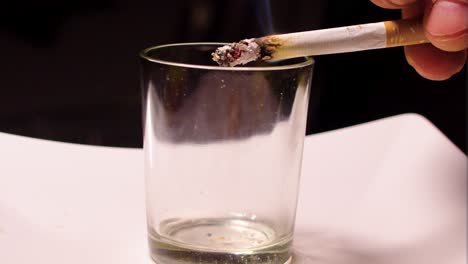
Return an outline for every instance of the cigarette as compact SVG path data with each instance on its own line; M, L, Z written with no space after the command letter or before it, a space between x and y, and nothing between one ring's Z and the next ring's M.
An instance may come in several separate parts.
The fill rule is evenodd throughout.
M221 47L212 53L213 60L221 66L231 66L242 65L254 61L260 61L277 60L300 57L351 52L411 45L421 44L429 42L425 35L421 20L409 19L405 20L389 21L342 27L309 31L275 35L256 38L247 39Z

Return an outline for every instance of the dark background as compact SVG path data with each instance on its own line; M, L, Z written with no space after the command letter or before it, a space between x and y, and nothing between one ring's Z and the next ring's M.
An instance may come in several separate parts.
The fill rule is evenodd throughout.
M273 33L283 33L395 19L399 17L398 11L383 10L364 0L343 1L339 0L305 0L291 1L239 0L233 1L211 0L182 1L176 0L71 0L57 3L49 0L38 1L32 0L17 1L5 0L0 5L0 131L48 139L86 144L132 147L140 147L142 143L141 128L138 51L152 45L180 42L226 42ZM407 112L419 113L428 118L466 153L466 68L448 81L436 82L425 80L407 65L401 48L317 57L313 86L314 92L310 106L307 133L316 133Z

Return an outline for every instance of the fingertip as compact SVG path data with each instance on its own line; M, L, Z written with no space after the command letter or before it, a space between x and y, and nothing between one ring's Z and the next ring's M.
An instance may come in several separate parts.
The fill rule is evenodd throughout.
M467 1L455 0L438 0L432 6L428 6L429 10L424 20L426 37L430 40L432 44L440 49L447 51L460 51L466 49L468 46L468 6Z
M419 1L414 4L402 9L402 18L405 19L419 17L423 17L424 14L425 4L423 1Z
M425 45L409 46L405 47L405 55L408 62L420 75L427 79L438 81L446 80L462 70L466 61L467 54L465 50L457 52L449 52L443 51L429 44L423 44Z

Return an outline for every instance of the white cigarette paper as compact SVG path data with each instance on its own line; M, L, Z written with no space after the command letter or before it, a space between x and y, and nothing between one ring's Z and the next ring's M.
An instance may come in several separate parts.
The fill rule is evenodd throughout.
M387 44L386 37L386 28L383 22L375 23L319 30L278 35L276 36L283 42L282 47L277 49L272 55L272 59L284 59L304 56L305 53L308 56L327 54L351 52L373 49L385 48Z

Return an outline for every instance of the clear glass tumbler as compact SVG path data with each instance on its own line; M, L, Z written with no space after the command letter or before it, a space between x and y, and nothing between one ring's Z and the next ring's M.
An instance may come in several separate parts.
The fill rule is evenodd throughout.
M147 49L141 52L145 166L148 234L152 259L159 264L195 263L199 264L212 263L246 264L253 263L283 264L291 261L291 249L294 227L308 104L314 61L309 57L267 63L261 62L244 67L229 68L216 66L209 54L223 43L192 43L160 46Z

